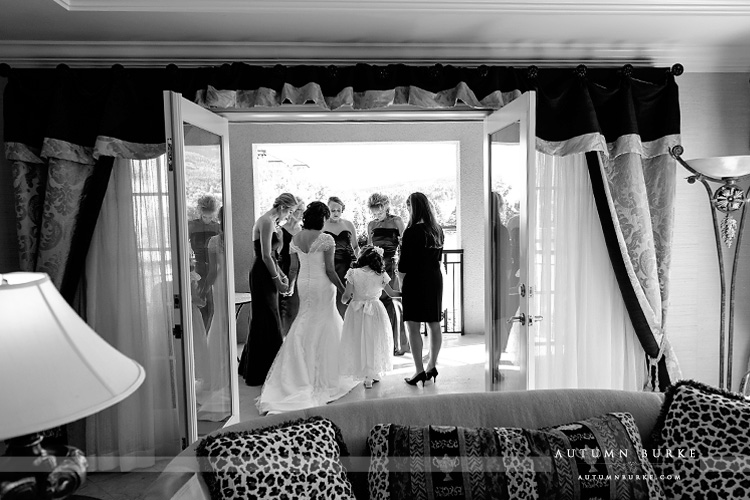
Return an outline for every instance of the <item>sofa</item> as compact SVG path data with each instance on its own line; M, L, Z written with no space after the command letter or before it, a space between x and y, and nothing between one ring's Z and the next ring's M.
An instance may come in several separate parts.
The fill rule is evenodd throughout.
M391 423L414 426L437 425L471 427L519 427L534 429L564 424L612 412L627 412L632 414L643 444L647 449L665 396L657 393L586 389L519 391L437 395L362 401L331 405L264 417L240 423L215 432L221 433L273 427L290 420L319 416L329 419L339 426L350 455L345 463L349 470L366 471L369 458L367 439L373 426L380 423ZM145 499L210 499L209 491L200 472L195 443L172 460L145 493ZM353 492L357 499L369 499L366 473L349 474Z

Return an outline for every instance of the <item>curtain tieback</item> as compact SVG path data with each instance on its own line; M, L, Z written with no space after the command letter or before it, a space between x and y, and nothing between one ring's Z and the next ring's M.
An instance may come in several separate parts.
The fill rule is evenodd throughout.
M643 389L648 389L649 381L651 386L650 390L653 392L657 392L659 385L658 364L662 359L664 357L667 343L666 335L662 328L662 336L659 350L656 357L647 356L648 367L647 368L648 372L646 385Z

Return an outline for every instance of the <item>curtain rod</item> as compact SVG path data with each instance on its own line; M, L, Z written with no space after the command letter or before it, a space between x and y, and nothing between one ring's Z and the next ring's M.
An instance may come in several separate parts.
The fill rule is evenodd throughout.
M675 76L679 76L684 73L684 69L683 65L679 63L675 63L666 71ZM0 77L9 78L12 69L10 65L6 63L0 63ZM526 68L528 77L532 79L537 78L540 69L537 65L530 65ZM584 64L580 64L572 70L581 77L585 77L589 68ZM621 69L626 76L630 76L635 67L630 63L623 65ZM171 63L164 68L169 71L175 71L180 68L175 64ZM66 63L60 63L55 68L59 70L69 70L70 68ZM114 64L110 68L117 71L125 69L123 65L119 64ZM214 67L231 66L228 62ZM432 66L444 66L441 64L437 63ZM561 69L559 66L552 69ZM335 67L337 65L327 65ZM379 65L370 65L374 67Z

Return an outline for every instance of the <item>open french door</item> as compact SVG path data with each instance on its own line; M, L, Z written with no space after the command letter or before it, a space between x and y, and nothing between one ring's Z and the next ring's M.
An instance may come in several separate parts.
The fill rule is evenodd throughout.
M234 307L234 283L228 124L227 120L185 99L178 93L164 91L164 97L169 181L174 295L174 335L175 351L182 356L182 363L178 363L177 383L181 433L185 447L210 431L239 421L236 330Z
M535 179L536 167L535 136L536 94L531 90L489 116L484 120L485 150L485 205L488 211L485 233L486 260L485 264L486 388L492 391L534 389L535 339L535 325L543 319L538 313L534 295L540 288L536 281L537 269L535 245L536 184Z

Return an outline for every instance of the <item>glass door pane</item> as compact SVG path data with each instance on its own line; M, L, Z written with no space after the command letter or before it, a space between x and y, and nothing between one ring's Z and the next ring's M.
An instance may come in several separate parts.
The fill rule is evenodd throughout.
M487 163L485 167L488 211L486 236L486 319L487 345L486 385L489 390L518 390L534 388L533 373L533 323L542 319L533 312L534 275L533 256L530 227L534 227L534 190L528 187L534 185L535 163L534 138L534 114L535 94L530 91L485 119Z
M239 421L239 410L236 359L236 329L234 311L234 297L228 145L228 121L184 99L179 94L164 92L167 121L168 156L171 155L171 197L176 223L172 225L176 240L174 261L178 264L179 285L175 291L175 321L182 329L180 344L183 360L180 376L183 395L181 403L184 429L188 443L218 428Z

